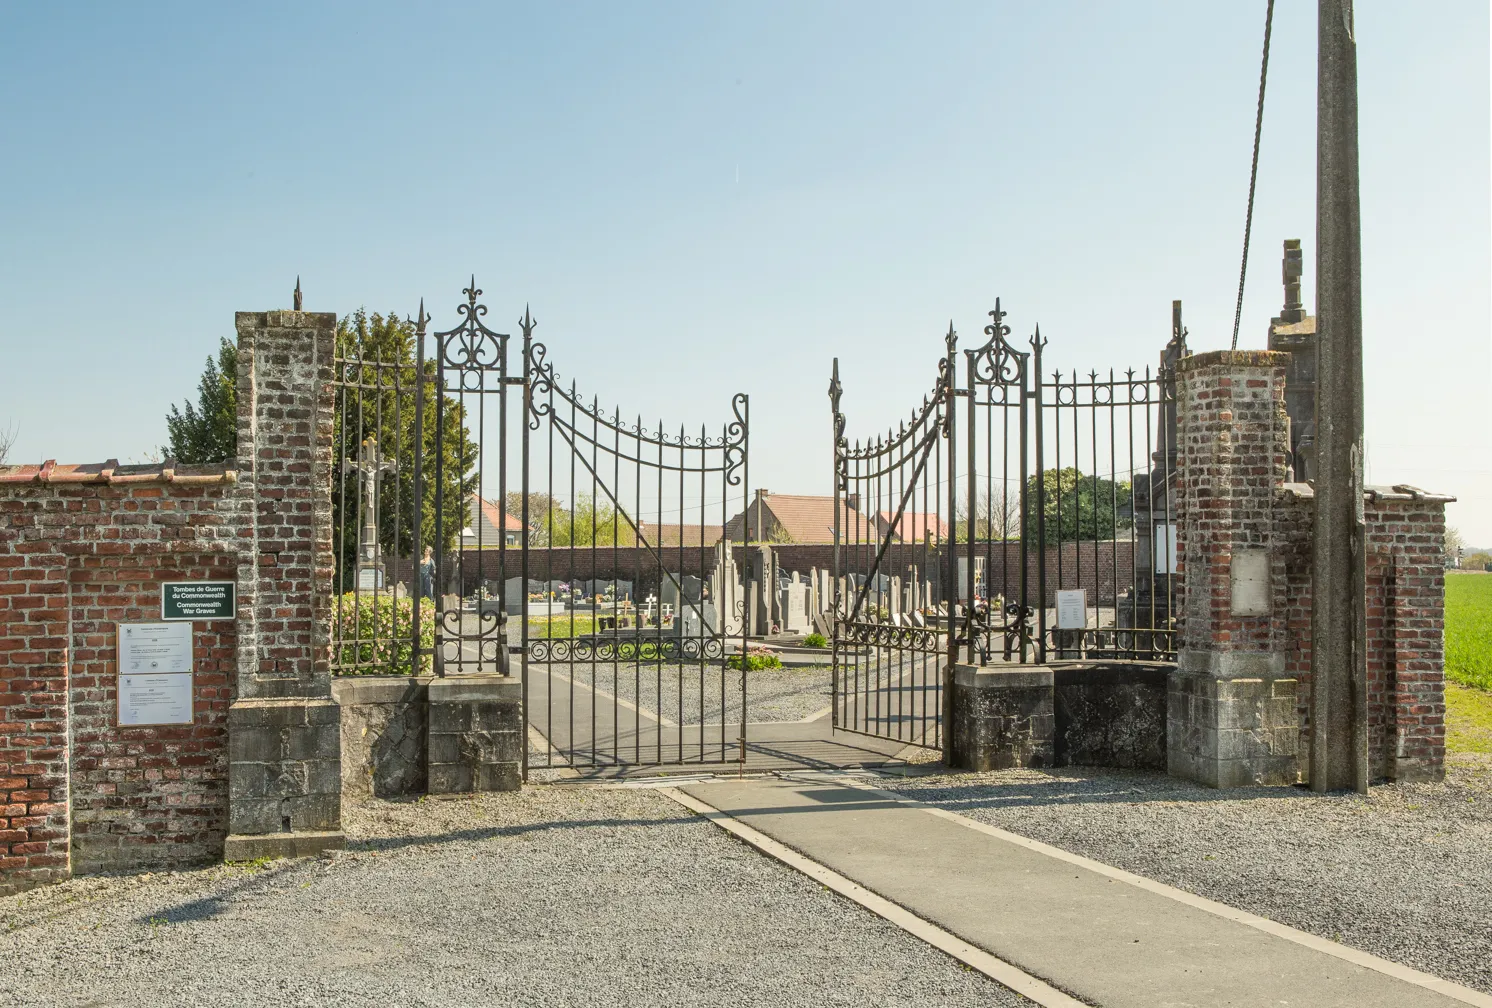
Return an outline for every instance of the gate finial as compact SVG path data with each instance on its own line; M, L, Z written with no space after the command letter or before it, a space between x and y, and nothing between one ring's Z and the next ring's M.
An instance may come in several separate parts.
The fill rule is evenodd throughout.
M957 336L952 318L950 319L948 331L945 337L948 352L951 356L956 350L957 342Z
M828 392L831 402L831 409L833 413L838 414L842 388L839 375L838 358L836 356L833 360L831 381Z

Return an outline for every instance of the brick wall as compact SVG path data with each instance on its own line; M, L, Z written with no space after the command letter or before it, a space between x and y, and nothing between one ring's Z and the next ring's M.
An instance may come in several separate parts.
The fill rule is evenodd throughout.
M1366 602L1369 775L1373 778L1437 779L1443 771L1445 742L1443 653L1444 617L1444 499L1409 488L1369 488L1365 509L1368 596ZM1303 742L1310 738L1312 555L1313 496L1309 485L1288 484L1281 491L1275 526L1282 546L1290 598L1286 626L1288 667L1301 683L1299 710Z
M1271 614L1242 616L1232 612L1232 559L1242 550L1273 550L1275 543L1274 513L1276 490L1289 475L1288 428L1284 403L1286 354L1266 351L1234 351L1197 354L1178 363L1178 546L1179 648L1199 654L1278 654L1284 646L1283 621L1272 618L1290 605L1283 580L1284 560L1276 552L1272 560Z
M219 857L227 824L226 713L232 696L237 647L232 622L194 624L196 722L189 726L118 727L115 623L158 620L161 580L236 579L242 506L231 475L220 470L169 471L160 467L46 465L0 468L0 755L0 792L8 801L0 813L0 891L63 877L73 870L175 866Z

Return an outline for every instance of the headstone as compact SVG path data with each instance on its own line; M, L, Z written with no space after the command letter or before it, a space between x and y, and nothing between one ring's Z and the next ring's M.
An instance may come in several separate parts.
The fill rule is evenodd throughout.
M890 612L893 616L899 615L904 607L904 601L902 593L902 584L900 576L894 576L889 579L888 598L887 604Z
M832 623L828 614L824 612L820 612L813 615L812 623L814 630L827 638L832 637Z
M806 633L810 629L809 616L807 605L807 590L805 585L795 579L786 584L780 593L782 617L781 624L784 632L795 633Z
M505 580L503 592L503 602L505 610L510 613L520 612L526 593L525 580L514 576Z

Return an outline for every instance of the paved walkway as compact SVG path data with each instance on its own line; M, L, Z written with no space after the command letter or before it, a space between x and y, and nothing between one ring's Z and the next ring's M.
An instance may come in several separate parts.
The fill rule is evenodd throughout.
M1174 1008L1178 1006L1396 1008L1492 1004L1486 995L949 813L867 787L848 785L828 775L792 773L773 777L701 781L679 786L681 791L1052 986L1103 1008Z

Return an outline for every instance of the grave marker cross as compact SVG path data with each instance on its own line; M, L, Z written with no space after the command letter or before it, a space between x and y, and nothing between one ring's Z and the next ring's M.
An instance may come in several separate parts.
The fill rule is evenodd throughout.
M370 569L381 570L381 551L378 540L378 507L379 503L378 476L385 472L398 472L397 462L381 456L376 437L369 437L362 442L356 459L344 459L342 468L344 473L357 472L361 483L363 518L359 546L359 570Z

